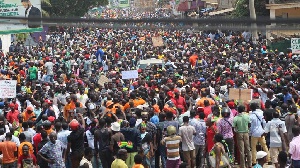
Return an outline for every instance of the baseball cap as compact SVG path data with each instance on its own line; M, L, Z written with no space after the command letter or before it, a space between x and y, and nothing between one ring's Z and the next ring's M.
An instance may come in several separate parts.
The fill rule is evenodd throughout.
M258 151L257 154L256 159L261 159L267 156L267 153L263 151Z

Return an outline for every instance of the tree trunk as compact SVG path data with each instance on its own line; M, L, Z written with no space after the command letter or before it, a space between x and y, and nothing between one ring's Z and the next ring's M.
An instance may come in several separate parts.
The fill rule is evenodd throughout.
M249 0L249 5L250 17L252 20L256 20L256 14L254 2L256 0ZM252 23L251 25L252 31L252 36L253 42L257 42L256 41L258 38L257 28L257 24L256 23Z

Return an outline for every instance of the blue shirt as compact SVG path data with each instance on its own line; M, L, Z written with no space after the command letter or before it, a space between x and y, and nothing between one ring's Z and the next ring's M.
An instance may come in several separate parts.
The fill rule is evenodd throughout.
M254 167L253 165L253 168L264 168L262 166L257 163Z
M287 103L287 101L292 99L292 95L290 93L286 93L288 94L284 95L284 103Z
M104 53L102 49L98 49L96 53L95 53L97 61L100 62L102 62L102 58L104 55Z

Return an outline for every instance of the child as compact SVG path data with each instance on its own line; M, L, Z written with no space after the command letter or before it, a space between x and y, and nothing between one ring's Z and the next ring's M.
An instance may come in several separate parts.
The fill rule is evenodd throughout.
M137 154L136 156L135 154L134 161L135 163L132 168L144 168L143 164L142 166L143 158L141 155Z

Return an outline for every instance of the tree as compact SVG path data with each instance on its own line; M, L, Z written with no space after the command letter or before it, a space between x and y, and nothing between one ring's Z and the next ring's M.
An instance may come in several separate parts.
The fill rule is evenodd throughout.
M45 17L49 17L50 15L47 9L51 8L52 7L51 2L50 0L41 0L42 11L40 12L42 12L42 16Z
M250 17L249 4L249 0L238 0L236 3L236 7L232 14L233 17ZM266 4L268 4L269 0L254 0L255 6L256 15L259 16L264 16L269 17L270 13L269 14L269 10L266 9Z
M250 18L254 20L256 20L256 14L255 7L254 3L255 4L254 0L249 0L249 4ZM252 36L254 39L254 41L258 39L257 29L257 25L256 23L252 23L251 25L252 31Z
M51 0L52 7L51 8L48 12L50 12L51 16L68 17L81 17L85 15L88 11L91 8L97 6L104 6L108 4L108 0Z

